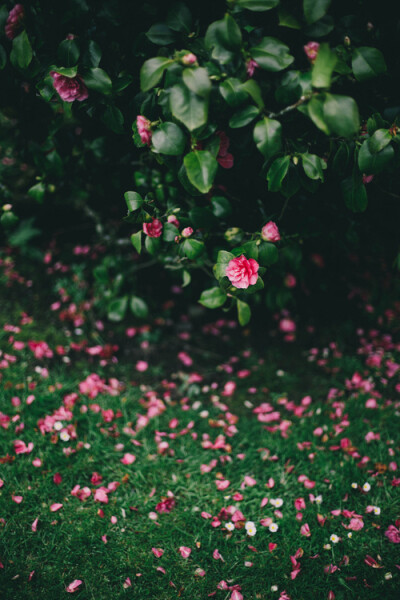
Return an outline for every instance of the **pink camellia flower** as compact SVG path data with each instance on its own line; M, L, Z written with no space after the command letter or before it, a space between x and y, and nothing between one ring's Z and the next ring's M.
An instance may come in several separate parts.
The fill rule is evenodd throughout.
M143 229L144 233L150 237L157 238L161 236L163 228L163 226L160 220L156 219L153 218L152 222L148 223L143 223Z
M53 79L53 85L62 100L66 102L74 102L75 100L82 101L88 98L88 90L81 76L77 75L74 77L67 77L51 70L50 74Z
M72 593L76 592L83 582L80 580L77 579L73 581L67 586L66 590L68 593Z
M252 78L256 69L260 67L259 66L257 62L253 59L250 58L246 63L246 68L247 76L248 78Z
M151 129L151 123L145 116L138 115L136 120L137 130L142 142L143 143L149 146L151 145L152 134Z
M228 278L234 287L241 289L246 289L251 285L255 285L257 281L259 265L254 259L247 259L242 253L242 255L233 259L228 263L225 274Z
M362 178L363 184L368 184L374 179L374 175L369 175L363 174Z
M218 162L223 168L228 169L232 168L234 162L234 158L232 154L228 152L228 149L230 144L230 140L224 131L219 131L215 133L220 139L220 146L219 151L217 157Z
M400 543L400 530L395 527L394 525L390 525L386 531L385 530L385 535L388 539L390 541L397 544Z
M307 56L307 57L311 63L314 63L317 57L320 45L318 42L309 41L304 47L304 50Z
M180 223L179 222L175 215L169 215L167 218L168 223L172 223L174 225L178 228Z
M261 236L264 241L273 242L277 242L281 239L278 227L277 226L273 221L269 221L266 225L264 225L261 232Z
M6 36L9 40L13 40L18 34L22 28L24 16L25 16L24 8L22 4L16 4L10 12L9 12L5 27L5 32Z
M288 274L285 276L284 283L287 288L292 288L296 286L297 282L296 277L292 274Z
M192 53L187 53L189 54L184 55L181 60L183 65L187 66L191 66L195 64L197 61L197 57L196 55Z
M140 372L143 372L147 370L148 368L148 363L145 361L139 360L136 364L136 370Z
M279 326L280 331L284 332L285 333L292 333L296 331L296 326L295 322L291 319L287 318L285 318L280 321Z
M186 238L190 237L193 233L193 229L191 227L187 227L183 229L181 234L182 236L182 237Z

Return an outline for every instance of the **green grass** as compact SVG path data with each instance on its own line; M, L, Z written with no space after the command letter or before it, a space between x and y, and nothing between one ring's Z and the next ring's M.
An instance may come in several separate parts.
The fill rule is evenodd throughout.
M324 369L307 361L307 352L325 333L312 337L302 333L294 345L269 340L267 350L244 357L242 352L250 347L250 340L238 332L230 332L227 342L197 332L198 325L192 325L190 342L181 342L172 332L149 333L150 349L141 349L135 337L132 347L122 354L118 363L100 367L97 359L71 353L71 365L58 358L36 361L28 348L13 352L4 323L17 324L30 292L2 314L0 340L2 352L17 355L17 361L2 371L0 411L18 419L0 432L0 457L11 456L14 460L0 464L0 477L4 482L0 495L0 553L0 597L10 600L69 598L65 589L75 578L84 581L75 594L76 599L205 599L214 592L217 600L229 599L232 592L216 588L221 581L240 586L244 599L278 599L284 589L292 600L326 599L331 589L337 599L362 599L394 598L400 587L400 544L389 543L383 532L400 517L400 488L390 484L400 473L388 469L389 463L399 461L399 393L395 391L396 376L382 384L382 372L365 366L365 357L353 351L358 346L356 333L340 358L328 357ZM116 377L126 386L116 397L101 393L92 401L81 393L72 413L78 439L65 442L50 433L40 434L37 421L61 406L65 395L79 390L79 382L92 372L105 378ZM54 315L49 316L31 302L29 309L35 318L33 325L25 325L15 339L42 339L54 343L69 344ZM233 504L258 526L256 536L249 538L243 529L230 532L201 517L202 510L214 515ZM147 412L141 401L147 391L154 391L159 399L167 390L166 382L176 384L169 397L164 399L165 410L134 436L125 427L134 427L138 415ZM346 390L345 380L356 371L372 381L381 395L377 409L364 408L370 393ZM281 415L273 424L291 421L285 438L280 431L267 431L251 410L266 401ZM102 475L104 486L115 480L120 484L106 505L94 502L91 475L96 471ZM226 448L218 450L202 448L203 434L214 442L218 435L226 435L229 413L237 416L236 433L226 437ZM363 517L364 528L347 537L349 518L330 514L337 509L354 511ZM158 453L157 434L179 432L192 421L194 426L184 435L168 440L171 455ZM156 522L148 517L158 502L171 491L177 504L169 514L158 514ZM306 394L313 400L301 417L283 407L282 397L298 405ZM82 404L122 412L112 423L104 423L101 412L81 411ZM33 453L15 455L12 442L17 439L34 443ZM270 503L260 508L262 498L283 498L282 517L276 517ZM75 484L92 489L92 496L83 502L70 493ZM301 547L300 574L292 581L290 558ZM182 347L194 358L193 367L183 367L175 355ZM297 520L294 500L300 496L307 500L302 522ZM259 524L261 518L272 516L280 528L275 534ZM330 449L348 437L359 458L343 450ZM231 398L220 395L226 381L235 381L238 387ZM137 373L133 364L143 356L151 366L145 373ZM221 367L233 354L239 358L231 375ZM195 370L205 378L201 383L188 384L187 376ZM218 491L215 482L218 476L231 481L226 491ZM211 472L202 474L199 467L217 458L218 464ZM126 451L137 455L132 466L119 462ZM316 483L310 491L297 479L303 474ZM351 488L352 483L372 485L368 494ZM253 487L240 488L246 474L257 480ZM367 442L364 437L369 430L380 434L380 440ZM43 379L34 368L47 365L50 377ZM399 352L391 347L384 356L399 362ZM381 508L381 515L365 514L368 504ZM308 522L312 536L300 536L300 526ZM191 547L189 559L181 558L179 546ZM365 556L371 555L382 569L366 565ZM323 497L322 504L310 503L309 492ZM326 400L331 387L338 388L338 398ZM242 379L236 374L242 369L249 369L252 375ZM327 575L323 568L333 563L339 569ZM162 558L154 557L152 547L164 549ZM52 514L50 504L63 503L62 509ZM356 466L364 455L370 457L366 467ZM180 420L176 430L168 427L172 417ZM316 427L324 427L324 437L312 435ZM244 500L235 502L231 496L240 490ZM57 486L52 477L59 471L63 481ZM341 536L339 544L330 543L332 533ZM318 524L317 513L327 518L324 527ZM25 404L29 392L36 396L32 405ZM10 399L19 396L22 405L14 407ZM226 562L212 558L217 548ZM14 503L11 495L23 496L22 504ZM66 457L62 450L69 447L77 451ZM34 457L43 460L40 468L32 465ZM342 416L333 416L336 405L342 408ZM271 477L276 482L272 490L265 486ZM186 397L189 410L182 410L182 399ZM132 587L122 587L127 577L131 579ZM310 442L310 448L298 449L302 442ZM37 532L31 530L34 519L38 518ZM205 577L196 576L196 569L204 569ZM278 545L271 553L268 546L271 541ZM37 383L35 390L27 390L31 382ZM218 383L216 391L206 387ZM23 422L23 431L14 431ZM341 422L343 431L334 430Z

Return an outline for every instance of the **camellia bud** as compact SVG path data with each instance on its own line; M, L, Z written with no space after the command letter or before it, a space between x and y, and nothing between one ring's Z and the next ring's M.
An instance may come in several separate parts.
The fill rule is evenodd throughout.
M181 233L182 237L186 238L190 237L193 233L193 229L191 227L187 227L183 229Z
M184 55L181 60L182 64L186 66L190 66L194 65L197 61L197 57L196 55L192 53L187 53L189 54Z
M351 45L351 41L349 37L350 36L345 36L344 39L344 44L347 48L348 47Z
M2 208L4 212L10 211L12 209L12 205L10 204L4 204Z

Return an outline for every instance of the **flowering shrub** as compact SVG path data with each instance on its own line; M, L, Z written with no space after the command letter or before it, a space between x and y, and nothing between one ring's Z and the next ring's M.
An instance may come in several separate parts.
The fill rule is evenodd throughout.
M166 2L160 22L153 23L158 6L151 0L135 5L135 13L119 1L101 2L93 15L85 1L71 2L60 7L45 1L0 8L0 61L7 93L0 108L9 120L9 104L16 97L17 122L40 115L40 130L23 126L2 149L2 170L19 165L31 183L22 185L24 197L42 204L53 194L89 213L100 209L97 225L103 235L110 204L115 208L124 189L128 213L123 227L130 226L131 242L138 253L148 253L173 273L180 273L182 286L189 285L193 272L205 288L199 302L209 308L236 306L242 326L250 319L249 295L264 299L268 307L283 308L291 301L301 267L301 243L328 230L337 251L337 228L353 232L353 223L367 223L351 213L363 213L368 206L367 187L372 188L370 229L374 230L374 202L382 192L388 201L392 177L399 163L398 108L388 75L393 64L395 25L371 3L350 2L340 7L326 0L306 0L293 6L281 0L229 0L193 7L181 2ZM15 183L6 188L2 220L4 227L13 227L19 210L13 211ZM314 266L324 258L315 253ZM130 124L136 149L130 140ZM272 283L280 271L279 284ZM22 96L26 105L17 105Z

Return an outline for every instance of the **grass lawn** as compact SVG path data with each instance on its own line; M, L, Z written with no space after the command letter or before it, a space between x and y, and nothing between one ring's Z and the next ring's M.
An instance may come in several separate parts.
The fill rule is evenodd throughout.
M164 318L129 329L109 323L100 324L83 295L73 311L71 293L59 291L60 273L43 266L31 287L24 274L18 282L18 266L1 263L0 376L0 597L9 600L61 599L74 592L76 599L233 599L395 599L400 589L400 370L400 305L379 313L360 304L359 321L333 334L298 325L297 340L285 341L278 328L266 333L266 348L253 348L250 339L227 319L205 323L203 317L188 316L174 325L167 309ZM61 276L73 287L72 270Z

